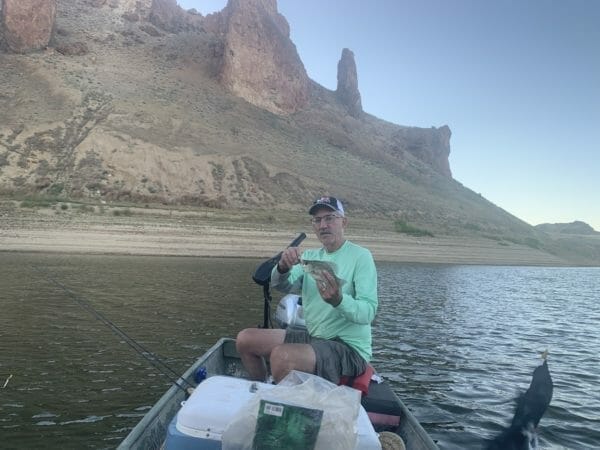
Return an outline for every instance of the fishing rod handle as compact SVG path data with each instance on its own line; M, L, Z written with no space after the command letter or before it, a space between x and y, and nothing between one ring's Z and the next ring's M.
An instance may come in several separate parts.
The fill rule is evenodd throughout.
M301 232L289 245L288 247L297 247L303 242L306 237L306 234L303 232Z

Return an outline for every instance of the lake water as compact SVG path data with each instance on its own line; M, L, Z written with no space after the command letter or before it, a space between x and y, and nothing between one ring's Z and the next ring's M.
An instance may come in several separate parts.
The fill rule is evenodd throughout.
M235 336L238 329L262 323L262 290L250 280L258 261L243 259L57 255L0 253L0 447L4 449L54 448L59 449L113 449L169 386L169 381L84 307L88 304L180 373L221 336ZM374 327L374 364L443 449L476 449L511 420L514 396L528 387L533 369L540 363L539 352L549 349L549 365L555 385L553 401L539 426L542 449L600 449L600 269L386 264L377 264L380 280L380 307ZM65 290L49 280L48 276L62 284Z

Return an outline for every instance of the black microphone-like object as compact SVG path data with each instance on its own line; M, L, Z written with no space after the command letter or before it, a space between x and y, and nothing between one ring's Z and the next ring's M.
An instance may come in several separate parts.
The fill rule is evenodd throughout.
M260 285L265 286L269 284L272 270L278 263L283 253L284 252L279 252L279 253L261 264L256 270L252 277L255 282ZM296 247L300 245L306 237L306 233L302 232L287 246L290 247Z

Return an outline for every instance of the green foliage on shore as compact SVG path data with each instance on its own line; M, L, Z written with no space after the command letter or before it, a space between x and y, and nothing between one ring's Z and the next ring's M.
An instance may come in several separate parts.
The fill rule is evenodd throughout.
M400 220L396 220L394 223L394 230L399 233L407 234L413 236L421 237L425 236L434 237L433 233L427 230L416 227L412 225L408 224L404 221Z
M54 183L48 188L48 192L51 196L55 196L59 195L63 192L64 188L64 184L62 183Z
M20 201L20 207L25 208L45 208L52 207L60 201L58 198L54 197L39 196L27 197Z
M90 205L84 204L78 204L72 207L78 212L83 213L94 213L95 211L95 207Z
M509 243L526 246L538 250L543 250L543 246L542 242L538 239L534 237L526 236L522 237L512 236L496 236L487 234L483 234L482 237L496 241L497 241L499 245L507 246L510 245Z
M510 237L504 237L505 240L513 243L518 245L522 245L535 249L542 249L542 244L538 239L531 237L516 238Z
M112 211L112 214L115 216L132 216L133 214L133 212L128 208L124 209L116 209Z

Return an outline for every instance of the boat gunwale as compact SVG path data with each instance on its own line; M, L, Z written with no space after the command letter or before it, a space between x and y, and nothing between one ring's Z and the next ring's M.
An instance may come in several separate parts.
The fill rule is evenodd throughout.
M163 409L179 395L186 397L179 386L172 384L169 388L135 426L117 448L117 450L128 450L134 448L145 435L147 430L152 430ZM181 386L181 381L188 382L191 380L196 369L216 353L223 350L226 343L235 340L231 338L220 338L217 342L192 364L176 382Z

